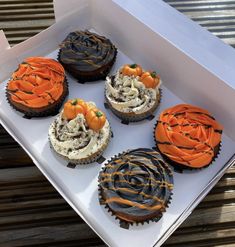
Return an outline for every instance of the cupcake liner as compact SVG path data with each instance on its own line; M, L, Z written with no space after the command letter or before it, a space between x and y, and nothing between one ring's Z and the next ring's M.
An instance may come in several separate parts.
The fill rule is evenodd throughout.
M53 151L58 155L64 159L69 162L67 166L67 167L71 168L75 168L77 164L78 165L86 165L94 162L98 160L102 155L104 151L107 147L110 141L111 137L111 130L110 128L108 139L106 141L99 150L88 157L87 158L77 159L69 159L69 158L65 156L60 154L61 153L56 152L51 143L49 138L49 140L50 146Z
M157 222L162 218L163 214L169 206L171 202L173 194L173 193L171 190L169 193L169 197L167 201L165 203L164 208L160 211L155 213L155 216L153 212L153 214L152 218L145 219L141 220L136 220L132 219L132 221L130 221L124 220L117 215L116 215L115 211L113 211L105 201L103 194L103 190L101 186L100 185L100 174L105 171L105 166L121 155L130 151L131 150L128 150L121 153L119 153L110 158L103 167L102 167L98 177L98 197L100 204L100 205L104 206L104 207L111 215L115 217L115 220L118 220L121 228L128 229L132 225L136 225L138 226L139 224L144 225L145 223L149 224L151 222ZM169 170L167 171L171 171L170 167L166 164L166 166ZM172 177L173 179L173 174Z
M129 227L134 225L138 226L139 224L143 225L147 223L148 224L151 222L157 222L162 218L163 214L166 210L159 212L159 214L150 219L147 219L142 221L138 221L132 222L126 221L118 217L115 213L108 205L101 201L104 201L102 194L102 189L99 184L98 186L98 197L100 204L100 205L104 206L104 207L107 211L107 212L111 214L111 216L115 217L116 218L114 219L119 221L119 225L120 227L125 229L129 229ZM169 208L170 203L171 204L173 194L172 191L166 205L165 204L165 208Z
M138 122L143 120L146 119L152 120L154 117L154 115L153 115L155 111L158 107L161 101L162 95L162 91L160 88L158 93L156 102L155 103L152 108L145 112L140 114L136 114L132 112L128 113L121 112L113 108L111 104L106 96L106 92L105 94L106 108L109 108L117 117L121 119L123 124L129 124L129 122Z
M38 110L36 111L35 112L34 108L29 108L25 106L20 105L18 108L17 105L17 104L12 103L11 99L10 98L10 92L9 94L6 89L6 93L6 98L11 107L17 111L18 111L24 114L23 117L27 119L30 119L34 117L41 117L52 116L57 115L64 101L68 94L69 90L68 82L66 77L65 76L64 83L64 90L62 95L58 101L53 103L54 104L44 107L35 109ZM27 108L27 110L25 109L20 108L20 106L24 107L22 108Z
M154 146L153 149L157 150L161 155L165 161L173 167L175 172L182 173L185 171L199 171L206 168L211 165L213 164L213 163L216 159L220 153L221 149L221 142L214 148L215 152L215 154L213 158L210 163L202 167L197 168L184 165L181 164L171 160L170 158L161 152L159 148L158 149L157 141L155 137L155 131L157 127L158 121L157 122L154 127L153 136L155 144L155 148Z
M69 65L63 63L60 59L61 50L59 50L58 54L57 59L63 66L68 73L72 75L76 80L77 78L77 82L83 84L87 82L89 82L101 80L105 80L106 76L107 76L116 60L117 53L117 49L116 48L115 53L113 59L107 64L103 66L95 71L86 72L84 71L79 72L79 71L74 69ZM86 73L88 74L83 74Z

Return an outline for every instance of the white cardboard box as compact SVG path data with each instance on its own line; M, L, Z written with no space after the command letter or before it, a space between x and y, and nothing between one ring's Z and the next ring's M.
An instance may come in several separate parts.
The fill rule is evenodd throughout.
M72 0L68 1L58 0L55 3L56 24L30 39L10 49L2 31L0 35L0 80L4 83L0 83L0 122L7 130L20 144L30 156L41 171L72 207L109 246L160 246L191 212L224 173L226 169L234 163L235 143L235 115L233 111L235 107L235 73L233 69L235 62L235 51L163 2L150 0L145 1L103 0ZM85 167L67 168L66 162L54 154L49 148L47 136L48 128L54 117L27 120L9 106L5 98L5 86L11 74L25 57L32 56L47 56L57 58L58 46L68 33L78 29L91 29L111 39L119 49L117 60L112 70L113 74L122 64L132 61L142 64L144 68L153 69L157 68L164 82L162 102L153 121L145 121L124 126L111 112L106 112L114 133L114 137L103 155L108 159L112 156L129 148L154 146L153 127L156 122L157 116L163 109L181 102L186 102L208 109L225 128L223 136L221 153L212 166L199 171L187 172L183 174L174 173L175 184L172 201L167 211L159 222L130 227L129 231L121 228L118 223L98 202L97 177L100 170L100 165L92 164ZM94 100L103 111L103 82L89 83L82 85L78 84L74 79L68 76L70 91L69 98L82 97L87 100Z

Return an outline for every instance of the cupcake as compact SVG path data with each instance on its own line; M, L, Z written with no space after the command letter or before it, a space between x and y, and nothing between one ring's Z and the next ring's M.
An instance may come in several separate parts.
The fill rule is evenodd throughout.
M105 95L106 102L108 106L114 114L124 121L131 122L140 121L147 118L152 115L158 106L159 105L161 96L159 86L160 88L161 80L159 76L156 72L143 71L140 65L134 64L127 64L122 67L117 71L116 75L106 78Z
M76 99L72 100L68 100L65 104L62 111L50 126L49 129L49 139L52 149L58 154L69 162L73 164L86 164L91 163L95 161L101 156L103 152L106 148L109 142L111 135L111 131L109 123L105 116L103 112L96 108L96 105L92 102L86 102L81 99Z
M115 61L117 53L117 49L111 42L111 41L103 36L87 31L76 31L70 33L65 39L60 46L59 54L58 59L63 65L66 71L68 72L80 82L82 83L88 81L94 81L102 79L105 79Z
M55 60L49 58L39 57L29 57L22 62L19 66L17 70L13 73L11 78L7 85L6 89L6 93L7 99L11 106L15 109L25 114L25 117L42 117L57 114L64 100L68 93L68 87L63 66Z
M201 168L206 167L212 163L212 162L219 153L221 140L221 136L223 128L208 111L192 105L185 104L181 104L164 110L160 115L155 130L155 138L157 147L161 153L168 160L170 164L180 169L191 168Z
M134 223L143 223L151 221L158 221L166 210L171 199L173 187L173 175L171 170L167 164L163 160L158 152L147 148L140 148L138 149L130 150L113 157L103 168L99 175L99 200L100 204L105 206L120 222L121 227L127 228Z

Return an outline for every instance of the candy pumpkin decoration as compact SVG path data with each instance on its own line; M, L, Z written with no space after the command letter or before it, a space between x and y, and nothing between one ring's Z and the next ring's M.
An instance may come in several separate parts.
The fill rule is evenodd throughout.
M81 99L74 99L72 100L68 100L65 104L64 106L63 117L69 120L76 118L76 117L79 113L84 115L85 116L87 112L88 108L88 107L85 101Z
M128 64L124 65L121 71L123 75L132 76L132 75L135 76L140 76L142 73L142 69L140 65L134 64Z
M97 131L101 129L104 125L106 121L106 117L105 114L98 109L94 107L90 108L89 108L85 117L86 119L86 121L90 129Z
M140 80L145 86L147 88L153 88L153 89L157 87L158 86L160 82L160 79L159 74L158 76L156 72L149 72L147 71L145 72L141 75Z

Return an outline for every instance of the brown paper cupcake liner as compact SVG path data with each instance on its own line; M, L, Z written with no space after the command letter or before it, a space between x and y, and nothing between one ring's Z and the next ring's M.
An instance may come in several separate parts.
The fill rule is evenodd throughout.
M185 171L199 171L208 167L211 165L213 165L213 163L217 158L220 153L221 149L221 142L214 148L215 150L215 154L213 158L210 163L202 167L198 168L188 166L184 165L181 164L174 161L173 161L164 154L162 153L158 147L156 138L155 137L155 132L158 122L157 122L154 127L153 136L155 144L155 148L154 146L153 149L157 150L161 155L166 162L173 167L175 172L182 173Z
M9 94L6 89L6 98L11 107L17 111L22 113L24 114L23 117L27 119L30 119L34 117L41 117L52 116L57 115L64 101L68 95L69 91L69 87L68 82L66 77L65 76L64 83L64 90L62 95L58 101L53 103L53 104L46 107L41 108L34 110L33 108L29 108L25 106L22 108L27 108L27 110L19 107L13 103L12 102L10 98L10 92Z
M116 60L117 54L117 50L116 48L114 57L109 63L95 71L88 72L87 75L83 73L87 73L85 72L80 72L76 70L71 68L71 66L64 64L60 59L61 50L59 50L58 54L57 59L62 65L67 72L77 80L77 82L83 84L87 82L91 82L101 80L105 80L106 76L107 76Z
M104 207L111 215L112 216L116 218L114 219L119 221L119 225L120 227L125 229L129 229L130 226L137 225L143 225L147 223L148 224L151 222L157 222L162 218L163 214L169 206L171 204L173 193L171 190L170 195L164 206L166 208L164 208L154 216L150 219L141 220L137 220L134 222L126 221L116 215L115 211L114 211L106 204L102 194L103 191L100 185L100 175L104 170L105 169L105 165L109 163L118 157L122 154L127 152L130 150L128 150L121 153L119 153L110 158L103 167L102 167L98 177L98 197L100 205L104 206ZM171 170L170 167L169 170Z
M57 152L56 152L51 143L49 137L49 143L51 148L54 152L65 160L69 162L67 166L67 167L71 168L75 168L77 164L78 165L87 165L96 161L100 158L107 147L110 141L112 133L110 128L110 130L109 135L107 140L106 141L99 150L88 157L87 158L77 159L69 159L68 157L64 156Z
M152 116L153 116L150 120L154 118L153 113L154 115L154 113L158 107L161 101L162 95L162 91L159 87L159 92L157 96L157 99L155 103L152 108L145 112L140 114L136 114L132 112L130 113L124 113L117 110L113 108L111 104L106 96L106 92L105 95L105 102L106 102L108 107L118 118L122 120L122 123L136 122L143 121L141 120L147 119Z
M108 205L101 201L104 201L102 195L102 190L99 184L98 187L98 196L100 204L100 205L104 206L104 207L107 211L107 212L111 214L111 216L115 217L115 220L119 221L119 225L120 227L125 229L129 229L129 227L134 225L138 226L139 225L143 225L147 223L148 224L151 222L158 222L162 217L164 212L166 212L166 208L169 208L169 206L171 202L173 194L171 191L170 196L166 205L165 204L165 209L160 212L159 213L156 217L155 215L152 219L142 220L144 221L138 221L132 222L126 221L118 217L115 213Z
M142 221L138 221L132 222L126 221L122 219L117 216L116 215L114 211L107 205L109 204L101 203L101 202L103 199L102 194L102 190L98 184L98 193L100 204L101 205L103 205L106 210L111 214L111 216L115 217L116 218L114 219L119 221L119 225L120 227L125 229L129 229L130 226L137 225L135 226L141 225L148 224L151 222L158 222L162 217L164 212L166 212L166 209L159 213L159 215L155 216L151 219L144 220ZM165 206L165 208L169 208L169 206L171 202L173 193L171 191L171 194L167 203Z

